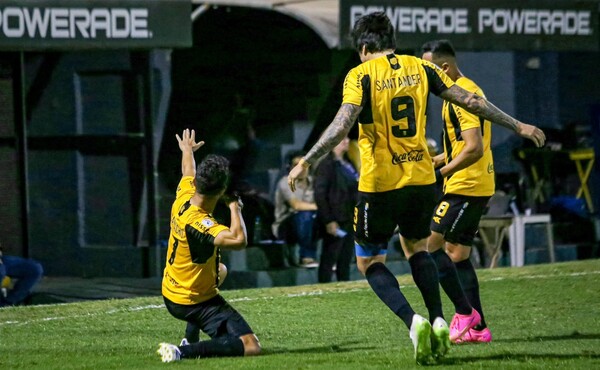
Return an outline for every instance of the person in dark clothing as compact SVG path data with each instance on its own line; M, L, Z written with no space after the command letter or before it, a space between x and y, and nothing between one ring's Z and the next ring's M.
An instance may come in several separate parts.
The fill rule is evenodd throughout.
M356 203L359 173L346 156L349 146L350 139L345 137L319 165L316 171L315 182L315 199L317 206L318 217L325 227L323 235L322 250L318 272L318 281L322 283L331 282L335 265L335 272L338 281L348 281L350 277L350 267L354 253L353 230L353 210Z
M31 259L18 256L2 254L2 247L0 243L0 307L19 305L24 303L31 293L32 289L43 277L43 266L38 262ZM10 279L14 283L11 289L8 289L3 283L10 285Z

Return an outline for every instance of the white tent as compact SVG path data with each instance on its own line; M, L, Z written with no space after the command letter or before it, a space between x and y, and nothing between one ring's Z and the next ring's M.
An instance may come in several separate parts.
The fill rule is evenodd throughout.
M330 48L336 48L340 46L338 29L339 5L339 0L210 0L206 1L200 0L192 0L192 4L201 5L192 15L193 19L211 6L226 6L249 7L273 10L287 15L305 24L315 31L324 41Z

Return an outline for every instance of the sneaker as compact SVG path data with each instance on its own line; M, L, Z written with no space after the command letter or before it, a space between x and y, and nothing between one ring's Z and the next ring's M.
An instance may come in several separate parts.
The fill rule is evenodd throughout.
M432 325L431 344L433 357L437 359L441 358L446 355L450 347L449 328L447 323L442 317L437 317Z
M178 347L172 344L164 343L160 343L157 352L161 356L162 362L168 362L179 361L181 358L181 353Z
M302 258L301 267L309 269L314 268L316 268L320 265L312 258Z
M183 338L180 343L179 347L184 346L190 345L189 344L189 343L187 339L188 338Z
M456 341L456 343L488 343L492 341L492 337L491 332L488 327L482 330L478 331L480 330L471 329L461 338Z
M431 336L432 326L428 320L417 314L415 314L412 321L409 335L413 344L415 352L415 359L418 364L425 365L433 363L433 361L430 336Z
M458 340L467 332L472 328L480 323L481 319L480 314L473 308L470 315L464 315L456 313L453 318L451 322L450 329L450 341L455 343Z

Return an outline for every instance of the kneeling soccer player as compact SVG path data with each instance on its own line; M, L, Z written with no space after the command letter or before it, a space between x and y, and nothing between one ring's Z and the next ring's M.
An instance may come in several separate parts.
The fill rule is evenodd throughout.
M194 130L185 129L181 137L176 135L182 155L182 178L177 189L176 198L171 210L171 228L162 285L162 292L167 310L175 317L187 322L186 335L179 346L161 342L158 351L164 363L183 359L204 357L258 355L261 351L260 343L245 319L219 294L218 288L225 274L224 266L220 261L220 249L238 250L247 247L246 227L241 212L243 205L239 198L223 197L229 181L228 159L217 155L209 155L196 167L193 153L205 143L196 143ZM231 221L230 227L219 224L213 217L212 213L220 199L226 203L230 211ZM212 339L199 342L199 329Z

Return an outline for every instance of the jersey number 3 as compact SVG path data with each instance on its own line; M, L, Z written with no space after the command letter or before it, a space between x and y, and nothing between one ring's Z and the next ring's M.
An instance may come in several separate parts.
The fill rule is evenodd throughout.
M400 125L396 125L392 126L392 133L395 137L400 138L411 137L415 136L417 132L414 105L414 100L409 96L393 97L391 103L391 115L394 121L399 121L406 118L408 124L407 128L401 128Z

